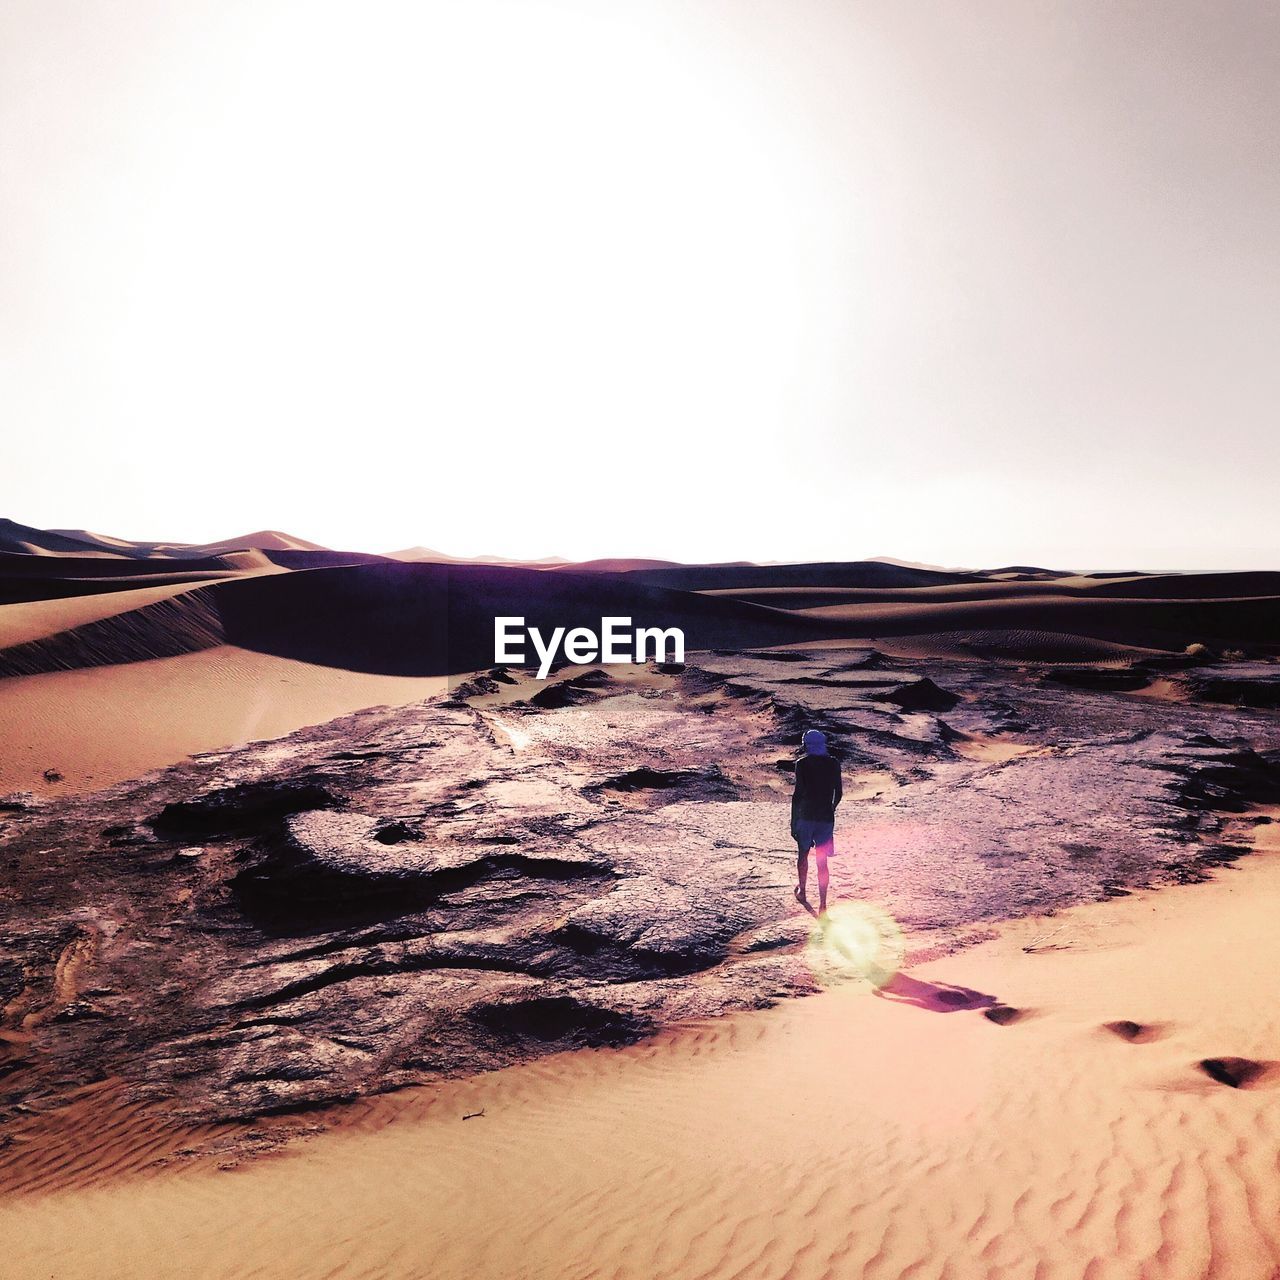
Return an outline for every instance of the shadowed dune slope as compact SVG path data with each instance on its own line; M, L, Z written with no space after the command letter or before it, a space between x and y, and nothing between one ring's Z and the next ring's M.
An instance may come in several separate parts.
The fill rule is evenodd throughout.
M0 651L75 630L88 624L142 609L149 605L191 591L193 586L179 575L176 579L166 579L154 584L144 577L137 585L129 584L129 588L82 594L65 598L40 599L0 606Z
M1251 571L1147 575L1128 578L1096 577L1088 589L1089 594L1100 597L1199 600L1280 597L1280 571Z
M806 616L821 618L846 629L850 636L900 636L928 632L969 632L977 630L1049 631L1090 637L1130 646L1177 649L1194 642L1274 647L1280 642L1280 596L1221 599L1162 599L1087 597L1055 595L956 602L840 605L809 610Z
M195 587L180 594L76 626L45 637L0 650L0 677L35 675L56 671L116 665L196 652L225 643L226 639L218 613L209 593L216 588Z
M1052 597L1072 597L1080 600L1121 599L1186 602L1280 598L1280 572L1243 572L1160 576L1107 581L1071 576L1055 580L1008 580L995 575L989 579L932 585L863 587L851 586L780 586L708 589L706 593L789 609L809 609L848 604L922 604L1003 599L1028 601Z
M759 606L648 586L628 579L493 566L387 563L234 583L211 588L227 639L242 647L316 663L390 674L453 674L493 664L495 616L518 616L547 635L556 627L600 629L602 616L631 617L635 626L682 628L689 648L783 644L837 635L839 628L823 620L800 617Z
M556 571L615 573L658 571L683 568L678 562L663 560L649 559L602 558L585 561L547 566Z
M67 555L88 557L95 556L113 556L126 554L60 531L50 531L24 525L6 518L0 518L0 552L49 557Z
M976 573L952 573L875 561L854 561L772 565L739 564L679 566L668 568L634 570L628 574L630 578L650 585L697 591L779 587L873 587L896 588L984 582L983 576Z
M1097 639L1092 637L1037 629L980 629L971 631L919 632L881 641L886 651L901 654L995 659L1001 661L1109 666L1125 665L1168 654L1158 649Z
M387 563L388 557L363 552L343 552L324 549L313 550L267 549L261 553L269 563L286 569L314 569Z
M588 627L599 632L602 616L630 616L635 626L683 628L689 648L774 645L839 636L838 625L753 605L651 587L626 580L513 568L385 562L258 577L215 584L0 652L0 675L20 675L141 660L195 651L221 643L319 665L390 675L442 675L474 671L494 662L494 616L522 616L548 636L555 627Z
M253 549L187 558L122 559L0 553L0 605L134 590L143 587L214 581L258 573L384 563L383 557L357 553L259 550Z
M33 599L52 599L61 597L132 589L136 587L181 581L195 581L221 574L241 574L274 567L264 553L250 551L175 561L130 559L81 555L38 556L28 554L0 552L0 604Z
M1280 637L1280 594L1261 594L1280 583L1277 574L1193 575L1055 588L1049 583L994 583L977 579L937 582L948 575L879 564L708 567L691 571L581 573L503 566L384 561L280 572L279 557L312 553L248 553L254 562L229 580L209 582L165 599L91 621L85 609L68 628L0 651L0 675L23 675L172 656L221 643L319 665L380 674L445 675L477 670L494 662L494 617L518 616L547 635L557 627L599 629L602 616L631 617L635 626L681 628L689 650L761 647L826 640L948 635L953 646L977 632L1075 637L1130 648L1181 649L1191 642L1274 648ZM707 592L673 589L651 581L675 575L702 581L783 576L795 582ZM170 586L183 579L127 577L111 587ZM227 574L230 556L207 561L206 575ZM1182 596L1152 596L1145 591L1151 581ZM929 583L912 589L895 580L906 573ZM856 585L871 576L885 584L878 590Z

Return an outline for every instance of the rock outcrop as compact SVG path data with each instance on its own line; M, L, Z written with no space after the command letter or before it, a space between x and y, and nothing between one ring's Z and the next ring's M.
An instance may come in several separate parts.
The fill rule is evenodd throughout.
M133 1096L205 1121L311 1107L457 1072L490 1069L553 1049L623 1043L675 1021L759 1006L831 980L821 928L793 902L788 770L804 728L824 729L846 775L833 876L837 900L873 901L905 929L908 954L958 945L980 923L1122 892L1128 887L1202 878L1248 850L1252 805L1280 803L1280 727L1268 711L1097 693L996 663L900 661L867 651L690 655L688 667L559 675L544 684L496 670L416 707L368 710L276 741L208 755L128 785L47 805L19 796L0 802L0 855L8 871L0 903L0 1002L9 1031L0 1065L0 1130L19 1108L55 1107L74 1090L108 1077L123 1079ZM1010 748L986 757L971 746L994 741Z

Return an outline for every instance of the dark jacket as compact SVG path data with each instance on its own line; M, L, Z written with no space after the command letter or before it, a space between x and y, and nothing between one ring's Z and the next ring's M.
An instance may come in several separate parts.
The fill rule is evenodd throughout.
M838 763L830 755L813 755L804 754L797 759L791 816L793 825L799 819L823 822L834 822L835 809L842 797L841 773Z

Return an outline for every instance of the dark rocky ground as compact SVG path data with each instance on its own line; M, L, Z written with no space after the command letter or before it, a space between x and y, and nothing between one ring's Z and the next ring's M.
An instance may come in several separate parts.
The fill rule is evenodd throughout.
M279 740L211 755L105 792L43 803L21 796L0 800L0 1128L96 1080L122 1078L133 1096L165 1104L189 1120L237 1119L322 1104L444 1075L488 1069L563 1047L625 1042L673 1021L758 1006L815 988L805 946L817 924L791 900L795 856L787 832L790 763L803 728L823 727L843 760L847 791L832 882L840 900L873 900L903 924L912 955L960 944L990 922L1161 883L1195 880L1247 851L1253 804L1280 802L1280 716L1272 705L1276 666L1244 663L1170 669L1043 668L945 660L900 660L846 647L805 653L703 654L688 668L561 673L545 686L501 671L466 682L452 697L398 710L372 709Z

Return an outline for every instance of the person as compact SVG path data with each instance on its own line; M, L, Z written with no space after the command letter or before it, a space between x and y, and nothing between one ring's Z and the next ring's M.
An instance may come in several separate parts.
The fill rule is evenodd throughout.
M820 730L810 729L803 735L803 751L796 764L791 816L791 831L798 848L797 868L798 884L794 892L797 901L808 907L807 893L808 853L812 847L815 855L819 893L819 912L825 914L829 881L828 859L833 853L835 810L842 797L842 782L839 764L829 755L825 736Z

